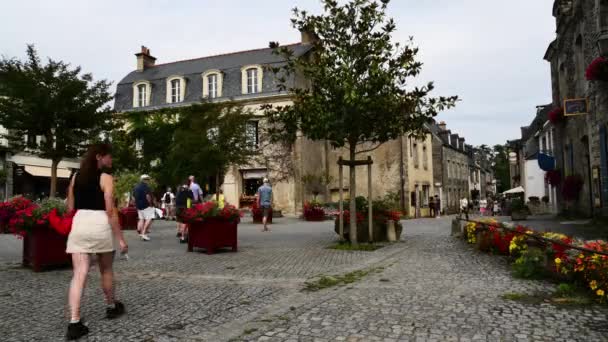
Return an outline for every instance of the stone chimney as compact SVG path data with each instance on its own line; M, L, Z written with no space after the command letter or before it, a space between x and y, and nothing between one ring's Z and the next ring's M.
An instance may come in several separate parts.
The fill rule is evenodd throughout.
M450 139L451 131L449 130L443 130L439 132L439 135L442 140L445 144L450 144Z
M465 139L464 137L460 137L459 140L459 147L462 151L466 151L465 143Z
M441 131L445 131L447 128L446 122L445 121L441 121L438 125L438 127L439 127Z
M154 66L156 58L150 55L150 51L147 47L143 46L141 46L141 52L135 54L137 58L137 71L143 71L148 68Z
M459 141L459 135L457 134L451 134L450 137L450 145L455 148L458 149L459 149L459 145L458 147Z
M320 39L319 38L312 30L304 29L303 29L299 32L301 32L301 43L304 44L312 44Z

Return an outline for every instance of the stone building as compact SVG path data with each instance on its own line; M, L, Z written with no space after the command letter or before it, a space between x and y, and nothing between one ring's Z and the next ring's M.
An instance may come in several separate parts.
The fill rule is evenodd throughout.
M563 0L554 2L553 13L556 20L556 39L550 43L544 58L550 63L551 69L553 106L557 108L564 106L564 101L570 99L587 99L588 109L586 114L566 117L555 125L554 148L557 168L566 176L576 175L582 179L584 183L578 201L563 201L558 187L557 196L560 209L582 214L586 216L597 215L606 215L608 210L608 140L606 132L608 123L608 81L588 81L585 76L587 67L601 55L608 56L608 0Z
M167 107L188 105L202 101L235 101L256 113L256 119L251 122L248 132L257 147L265 144L260 131L264 124L263 112L260 108L263 104L284 105L291 104L290 94L277 90L277 80L266 67L283 63L281 57L273 54L270 48L238 52L161 64L156 64L156 58L151 56L149 49L144 47L136 54L137 68L126 76L118 83L114 106L117 111L150 110ZM301 213L303 203L313 198L313 192L301 181L305 175L326 176L333 180L321 194L320 200L337 202L339 193L337 160L341 157L348 160L348 152L342 149L332 149L325 141L313 141L299 136L288 153L279 155L272 153L275 146L266 146L264 157L247 165L233 165L222 180L222 187L227 201L241 207L251 205L255 193L263 178L268 176L274 188L274 208L289 214ZM414 141L406 137L388 142L372 152L356 157L364 160L369 154L374 162L372 168L373 198L379 198L391 193L401 197L404 210L411 216L428 215L428 200L433 191L433 163L430 133L424 141ZM295 55L304 59L311 50L310 35L303 33L301 43L289 45ZM357 196L367 196L367 171L365 167L357 167ZM344 167L343 174L344 178L343 189L348 197L348 168ZM290 82L305 82L297 77ZM286 176L284 170L289 169Z
M431 129L433 138L432 148L433 162L433 177L436 188L436 193L440 196L442 211L449 214L458 212L459 200L465 197L470 199L469 179L470 175L469 163L469 154L467 150L464 138L448 130L445 121L440 123L431 125Z

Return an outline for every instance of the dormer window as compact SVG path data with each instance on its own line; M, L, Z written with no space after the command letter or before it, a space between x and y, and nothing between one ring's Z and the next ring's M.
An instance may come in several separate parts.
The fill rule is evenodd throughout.
M171 103L174 103L181 102L181 92L180 88L181 81L177 79L171 81Z
M150 82L146 81L141 81L133 84L133 107L135 108L140 107L144 107L150 105L151 95L151 86Z
M203 81L203 98L207 98L212 99L222 97L222 93L223 75L220 70L209 70L202 75Z
M247 93L250 94L256 93L258 92L257 81L258 80L257 69L253 68L247 70Z
M251 66L246 66L241 69L242 73L242 94L252 94L261 93L262 89L263 70L261 66L257 65L249 65Z
M141 84L137 86L138 92L138 107L143 107L147 105L147 100L146 102L147 94L146 90L147 86L145 84Z
M174 76L167 79L167 94L166 103L178 103L183 101L185 97L185 91L186 85L185 78L180 76Z

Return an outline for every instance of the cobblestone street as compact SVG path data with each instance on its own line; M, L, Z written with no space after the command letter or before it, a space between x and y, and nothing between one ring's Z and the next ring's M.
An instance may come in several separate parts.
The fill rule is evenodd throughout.
M608 341L608 308L598 306L562 309L548 304L535 305L503 300L500 295L511 292L551 291L554 285L546 282L516 280L511 277L505 258L478 253L450 235L449 219L405 221L403 241L372 252L352 252L325 249L334 239L331 222L307 223L288 218L278 219L271 233L263 233L246 218L239 228L239 253L228 252L211 255L186 252L186 246L177 244L173 224L163 222L153 225L152 241L146 243L138 240L134 232L127 232L130 248L130 261L118 260L115 265L118 279L118 295L127 304L128 314L115 322L103 319L104 307L95 267L92 271L84 301L83 314L92 332L86 341L401 341ZM63 341L67 311L66 294L71 273L69 269L36 273L20 267L21 245L13 236L0 236L0 330L3 341ZM379 269L356 283L311 293L301 291L306 280L321 274L342 274L356 269Z

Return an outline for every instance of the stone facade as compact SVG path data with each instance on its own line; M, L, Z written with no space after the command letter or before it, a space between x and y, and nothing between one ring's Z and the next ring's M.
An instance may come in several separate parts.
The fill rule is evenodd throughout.
M589 113L585 115L567 117L555 126L555 154L558 167L564 175L579 175L584 181L584 185L577 201L569 202L562 200L558 190L557 193L560 209L578 213L588 216L595 215L606 215L608 211L608 159L606 155L608 148L606 133L608 122L608 82L585 80L585 71L588 65L600 55L597 44L602 32L608 31L608 0L575 0L573 1L555 1L553 13L556 19L557 37L549 46L545 58L551 66L553 103L555 107L563 106L565 99L585 98L589 100Z
M433 177L435 185L439 184L442 186L437 186L436 193L440 196L442 211L449 214L458 212L459 200L464 197L469 198L471 197L469 186L470 169L469 168L470 162L464 139L461 139L457 134L453 134L446 127L446 123L442 122L439 124L430 126L433 133Z

